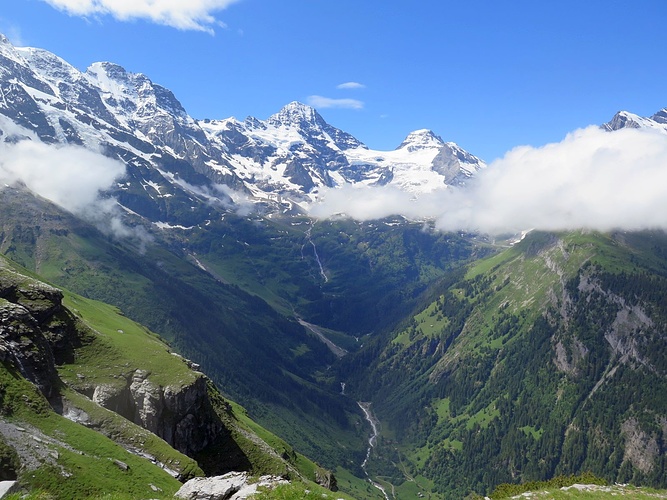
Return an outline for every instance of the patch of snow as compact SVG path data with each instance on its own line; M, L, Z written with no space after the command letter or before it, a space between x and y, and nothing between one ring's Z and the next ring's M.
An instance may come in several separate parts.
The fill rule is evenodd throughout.
M153 224L161 230L170 229L190 230L194 228L196 226L185 227L187 226L177 225L172 225L168 223L164 222L154 222Z

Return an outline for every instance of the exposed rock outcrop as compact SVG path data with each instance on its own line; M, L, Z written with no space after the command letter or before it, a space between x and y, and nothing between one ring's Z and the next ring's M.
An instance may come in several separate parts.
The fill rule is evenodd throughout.
M237 472L231 472L222 476L206 478L198 478L192 479L183 485L175 495L176 498L187 500L244 500L257 493L259 487L274 487L279 484L286 484L288 481L272 476L262 476L256 481L250 482L250 477L247 473Z
M48 339L50 321L62 308L62 293L53 287L19 275L7 269L0 269L0 361L10 364L28 380L35 384L48 399L52 399L56 394L59 380L55 365L54 353Z
M650 435L641 429L638 421L634 418L630 418L623 423L622 428L622 432L625 438L624 461L630 461L634 467L645 473L651 472L655 466L660 449L655 435Z
M207 380L203 375L196 378L192 383L182 386L172 386L162 387L152 382L149 372L139 369L134 372L125 387L121 387L104 384L95 387L92 396L93 401L102 406L121 415L163 439L174 448L189 456L195 456L222 437L226 437L228 432L211 405L207 388Z
M321 468L316 469L316 482L320 485L329 490L334 492L338 491L337 480L332 472Z

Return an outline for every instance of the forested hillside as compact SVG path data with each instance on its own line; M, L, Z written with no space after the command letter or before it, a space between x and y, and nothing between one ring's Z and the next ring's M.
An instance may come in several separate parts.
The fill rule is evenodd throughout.
M549 478L558 475L590 471L610 481L666 486L664 446L667 441L667 333L667 236L660 232L599 234L578 232L565 234L531 233L520 243L494 257L478 262L457 277L453 275L432 290L432 296L392 334L349 360L341 372L354 392L374 402L376 412L384 427L378 453L371 463L377 473L392 477L399 484L412 475L428 478L446 496L456 498L472 492L487 493L497 484Z

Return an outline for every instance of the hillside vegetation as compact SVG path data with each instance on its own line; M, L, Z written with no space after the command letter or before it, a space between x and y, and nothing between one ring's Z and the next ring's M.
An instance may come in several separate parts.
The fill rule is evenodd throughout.
M510 249L472 265L465 273L451 276L433 289L431 297L394 332L347 361L341 372L355 392L373 401L376 413L384 425L378 452L370 462L374 473L399 486L421 476L427 492L430 480L434 490L448 498L458 498L474 492L486 494L499 484L543 479L589 471L609 481L666 487L664 447L667 439L667 377L665 333L667 329L667 238L663 233L613 234L579 232L564 234L533 233Z
M98 498L108 495L118 498L171 498L183 481L196 476L242 470L258 475L271 474L299 481L315 481L326 477L328 473L297 453L286 443L250 420L242 407L224 399L212 383L189 361L178 355L163 341L144 327L126 318L114 307L54 288L36 279L12 262L0 257L0 467L0 479L17 479L26 490L42 491L55 498Z

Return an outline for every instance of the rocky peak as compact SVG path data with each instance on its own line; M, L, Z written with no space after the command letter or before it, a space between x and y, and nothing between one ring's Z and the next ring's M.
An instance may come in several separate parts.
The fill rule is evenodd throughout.
M254 117L250 116L248 116L244 121L244 126L248 127L249 128L261 129L265 129L266 125L260 120Z
M626 111L618 111L614 116L609 122L605 123L602 127L606 130L611 131L618 130L622 128L641 128L641 123L642 119L637 115L630 113Z
M19 58L16 48L14 46L6 36L0 33L0 54L15 60Z
M61 58L50 52L42 49L27 47L16 49L18 53L22 55L29 65L44 75L57 80L75 80L80 78L82 74L78 70Z
M140 73L132 73L127 71L121 66L117 64L108 62L98 62L93 64L87 69L86 73L100 90L116 98L128 98L132 99L145 98L155 93L154 85L149 78Z
M94 80L103 91L110 91L115 88L120 84L123 86L130 86L130 74L121 66L117 64L109 62L97 62L92 64L87 68L86 73L89 76Z
M456 144L452 142L448 142L443 144L441 154L454 158L460 162L480 166L484 163L480 159L466 151Z
M328 124L320 114L312 107L296 101L293 101L285 106L277 113L271 116L265 123L264 127L267 125L277 127L293 128L299 131L308 143L316 143L322 140L330 140L339 150L344 150L366 146L351 135Z
M665 125L667 125L667 108L663 108L663 109L659 111L651 117L651 119L658 123Z
M462 185L479 170L485 167L485 163L481 160L463 149L453 142L442 143L432 163L432 170L441 174L444 178L444 182L450 185Z
M430 148L439 148L446 144L444 141L432 131L427 129L420 129L410 133L397 149L406 149L409 151L415 151Z
M151 81L148 77L141 73L132 73L125 70L122 66L108 62L99 62L91 65L86 72L92 84L100 90L104 100L108 105L129 118L143 122L147 120L154 121L158 114L168 121L176 120L182 123L194 124L194 120L188 116L184 108L171 91Z
M293 101L285 106L277 113L271 116L267 121L270 124L276 126L284 126L288 127L293 126L299 127L325 124L324 120L314 108L299 102Z

